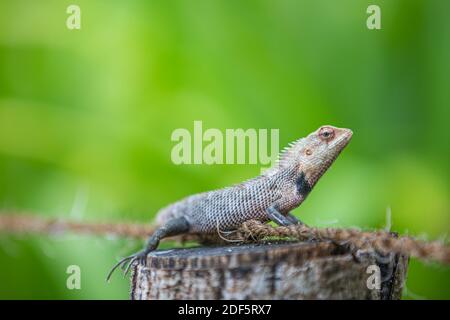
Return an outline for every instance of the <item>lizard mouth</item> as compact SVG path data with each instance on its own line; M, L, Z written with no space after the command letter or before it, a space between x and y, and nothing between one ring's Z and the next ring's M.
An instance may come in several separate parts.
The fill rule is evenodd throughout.
M351 139L353 135L353 131L350 129L344 129L344 137L345 135L348 143Z
M353 131L349 129L340 129L341 133L338 138L334 140L330 147L330 149L332 149L336 152L333 152L334 157L333 162L336 158L342 151L347 145L350 141L353 135Z

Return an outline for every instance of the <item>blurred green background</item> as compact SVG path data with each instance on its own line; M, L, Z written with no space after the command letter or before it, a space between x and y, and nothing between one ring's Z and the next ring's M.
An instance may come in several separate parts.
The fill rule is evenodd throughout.
M186 195L232 184L259 174L258 165L174 165L170 158L172 146L171 133L177 128L193 129L193 120L203 120L203 128L280 128L280 148L324 124L348 127L354 130L353 140L305 203L293 212L312 226L353 226L369 228L384 228L387 207L392 209L392 229L430 239L447 237L450 226L449 182L450 36L450 2L441 0L242 1L235 0L131 1L108 0L36 1L2 0L0 4L0 210L91 221L138 221L149 224L159 208ZM116 259L141 247L140 241L68 235L45 237L2 234L0 238L0 298L125 299L129 297L129 283L116 272L110 285L103 280ZM450 268L413 259L410 265L404 298L450 298ZM368 30L366 8L371 4L381 5L382 30ZM81 7L81 30L68 30L66 9L72 3ZM81 290L68 290L66 268L70 265L81 266Z

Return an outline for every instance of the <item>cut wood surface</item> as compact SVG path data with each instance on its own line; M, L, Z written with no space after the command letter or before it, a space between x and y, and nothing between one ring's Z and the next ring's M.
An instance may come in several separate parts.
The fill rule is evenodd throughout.
M318 242L289 242L267 243L212 247L202 247L154 251L148 255L146 266L137 264L133 267L131 290L131 298L140 300L157 299L400 299L406 276L408 257L400 254L390 254L382 256L373 251L355 251L346 246L337 245L327 241ZM369 277L373 276L373 266L377 266L381 277L379 289L368 284Z

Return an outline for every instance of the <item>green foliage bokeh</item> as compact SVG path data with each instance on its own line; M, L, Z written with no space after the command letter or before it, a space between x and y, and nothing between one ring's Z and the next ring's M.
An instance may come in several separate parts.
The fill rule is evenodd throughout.
M170 161L171 133L178 128L192 129L194 120L202 120L204 128L279 128L281 147L326 123L354 130L354 139L303 205L293 212L312 226L355 226L363 228L383 228L387 207L392 209L392 230L432 239L449 233L450 213L449 195L450 37L450 2L439 0L344 1L320 0L262 0L258 1L212 0L51 1L3 0L0 4L0 209L91 221L138 221L150 224L159 208L187 195L235 183L258 174L260 169L257 165L175 165ZM142 244L135 241L66 235L49 237L0 235L0 298L119 299L128 298L128 281L117 274L109 285L103 280L115 259L139 248ZM405 298L450 298L450 272L447 267L411 260ZM368 30L366 7L377 3L382 9L382 30ZM79 264L82 274L82 290L67 290L66 267ZM68 30L66 7L74 3L81 7L81 30Z

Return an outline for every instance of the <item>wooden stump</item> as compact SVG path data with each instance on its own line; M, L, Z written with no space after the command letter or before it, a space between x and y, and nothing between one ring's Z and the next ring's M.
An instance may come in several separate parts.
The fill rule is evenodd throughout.
M143 300L154 299L400 299L406 276L408 257L396 255L381 256L372 252L353 252L345 246L338 246L329 242L298 243L285 242L281 243L250 244L234 246L204 247L155 251L148 256L147 266L139 265L134 266L132 279L131 298ZM381 282L379 288L369 289L367 283L374 269L379 270ZM372 265L379 266L369 268Z

